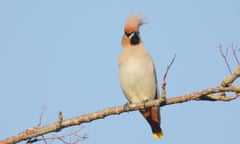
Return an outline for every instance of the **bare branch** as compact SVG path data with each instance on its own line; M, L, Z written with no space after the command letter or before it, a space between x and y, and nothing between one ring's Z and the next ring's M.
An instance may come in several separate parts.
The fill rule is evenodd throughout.
M46 137L42 136L41 137L43 138L34 138L27 141L27 144L32 144L36 142L43 141L44 141L45 144L47 144L47 141L50 141L51 143L56 140L58 140L66 144L71 144L78 143L78 142L86 139L87 138L89 137L85 134L82 136L81 136L78 134L82 128L83 127L81 127L77 129L74 128L76 127L72 127L72 128L71 132L63 135L53 135L49 137L44 138ZM69 138L68 137L73 139L68 142L64 139Z
M45 144L47 144L47 142L44 137L44 135L41 136L43 141L44 141Z
M226 48L226 52L224 54L223 50L223 46L220 44L218 47L220 51L220 53L224 60L226 65L227 65L228 70L230 73L231 75L232 73L232 72L229 64L227 58L228 52L228 48Z
M163 79L163 83L166 83L166 80L168 72L170 68L175 60L176 56L176 54L175 54L169 65L168 65L165 73Z
M43 115L45 111L46 107L46 105L43 105L42 107L42 111L39 117L39 121L37 125L37 127L40 127L42 122Z
M28 144L41 140L45 140L44 142L46 143L46 140L50 140L57 139L65 143L69 143L63 139L70 135L75 137L77 141L83 138L87 138L87 136L82 137L78 135L73 130L70 134L59 136L55 136L48 138L43 137L43 135L54 132L57 132L65 128L90 122L98 119L102 119L108 116L113 115L117 115L121 113L127 112L144 109L152 107L165 106L173 104L186 102L194 100L201 101L199 100L218 101L230 101L240 97L240 85L233 85L234 81L240 77L240 65L238 65L236 69L233 73L223 80L220 86L209 88L177 97L165 99L160 99L144 102L146 103L141 103L129 104L126 110L125 105L116 107L108 108L95 112L86 114L76 117L64 120L61 112L59 112L58 121L48 125L40 127L36 127L30 128L18 134L0 141L0 144L8 144L17 143L26 140ZM168 68L166 73L167 73L175 58L174 57ZM234 93L234 95L227 96L230 93ZM42 136L42 139L37 138L38 136ZM164 78L164 79L166 83L166 78Z
M66 144L73 144L86 139L87 138L89 137L85 134L82 136L81 136L78 134L82 128L83 127L77 128L79 129L74 129L74 127L73 127L70 133L68 133L64 135L53 135L53 136L41 139L42 140L47 141L52 140L51 142L55 141L53 140L58 140ZM65 140L67 138L69 137L73 139L68 142Z
M168 73L168 72L172 65L175 60L176 56L176 54L175 54L169 65L168 65L165 73L163 77L162 86L161 98L164 99L166 99L166 83L167 85L166 80Z
M236 53L237 47L234 47L233 43L232 45L232 50L234 57L238 64L239 66L240 64L240 62L238 58ZM240 49L238 49L239 50L240 52Z
M160 99L149 101L145 103L130 104L128 105L128 109L126 109L124 105L110 108L103 109L103 110L83 115L73 118L65 120L62 121L61 125L61 129L72 126L90 122L94 120L101 119L111 115L119 115L120 113L138 110L161 105L162 106L170 105L172 104L181 103L193 100L201 100L200 97L212 94L223 92L233 92L239 95L240 91L240 86L236 86L224 87L219 86L217 87L209 88L207 89L192 93L180 96L174 98L170 98L166 100ZM58 131L59 127L58 126L59 122L56 122L49 125L38 128L38 127L31 128L24 131L16 135L0 141L0 144L8 144L15 143L35 137L49 133ZM216 96L215 100L222 101L227 101L221 97L217 98ZM228 100L233 100L233 97Z
M228 97L221 95L217 95L211 94L199 97L200 98L196 100L201 100L216 101L220 101L218 100L225 101L230 101L236 99L240 96L240 93L238 93L232 96L228 96Z
M221 84L221 86L226 87L232 85L233 82L239 77L240 77L240 65L238 65L235 71L232 75L230 75L223 80Z
M174 104L179 103L185 102L193 100L205 100L207 99L203 99L199 98L202 97L212 94L224 92L230 92L239 93L240 91L240 86L232 86L230 87L215 87L211 88L196 92L181 96L173 98L167 100L166 105ZM221 97L217 98L215 98L215 101L226 101Z

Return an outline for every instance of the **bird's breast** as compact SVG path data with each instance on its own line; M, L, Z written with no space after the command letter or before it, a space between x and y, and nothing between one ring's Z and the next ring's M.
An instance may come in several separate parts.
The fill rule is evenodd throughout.
M145 57L131 56L128 58L119 65L119 73L121 86L126 97L131 103L139 103L144 101L153 99L156 95L156 83L154 69L152 61L150 57Z

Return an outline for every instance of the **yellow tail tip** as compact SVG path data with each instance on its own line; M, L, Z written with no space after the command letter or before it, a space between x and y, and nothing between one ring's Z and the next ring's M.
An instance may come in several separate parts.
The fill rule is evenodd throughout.
M163 138L164 135L162 131L158 133L153 133L153 137L157 139L159 139Z

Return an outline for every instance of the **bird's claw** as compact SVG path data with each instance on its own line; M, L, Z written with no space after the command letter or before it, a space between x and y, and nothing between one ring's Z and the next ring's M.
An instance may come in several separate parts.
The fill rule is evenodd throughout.
M144 110L146 110L146 102L150 101L148 100L143 100L142 102L144 105Z
M128 102L124 104L124 111L127 111L129 109L129 105L132 103Z

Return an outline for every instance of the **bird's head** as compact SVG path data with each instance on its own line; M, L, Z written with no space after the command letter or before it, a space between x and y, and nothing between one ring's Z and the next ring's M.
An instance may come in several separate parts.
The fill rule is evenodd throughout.
M127 46L131 45L129 46L137 45L141 43L141 39L139 34L139 30L140 26L147 23L143 18L141 15L130 15L127 19L125 23L124 30L124 35L122 39L122 44L123 46Z

